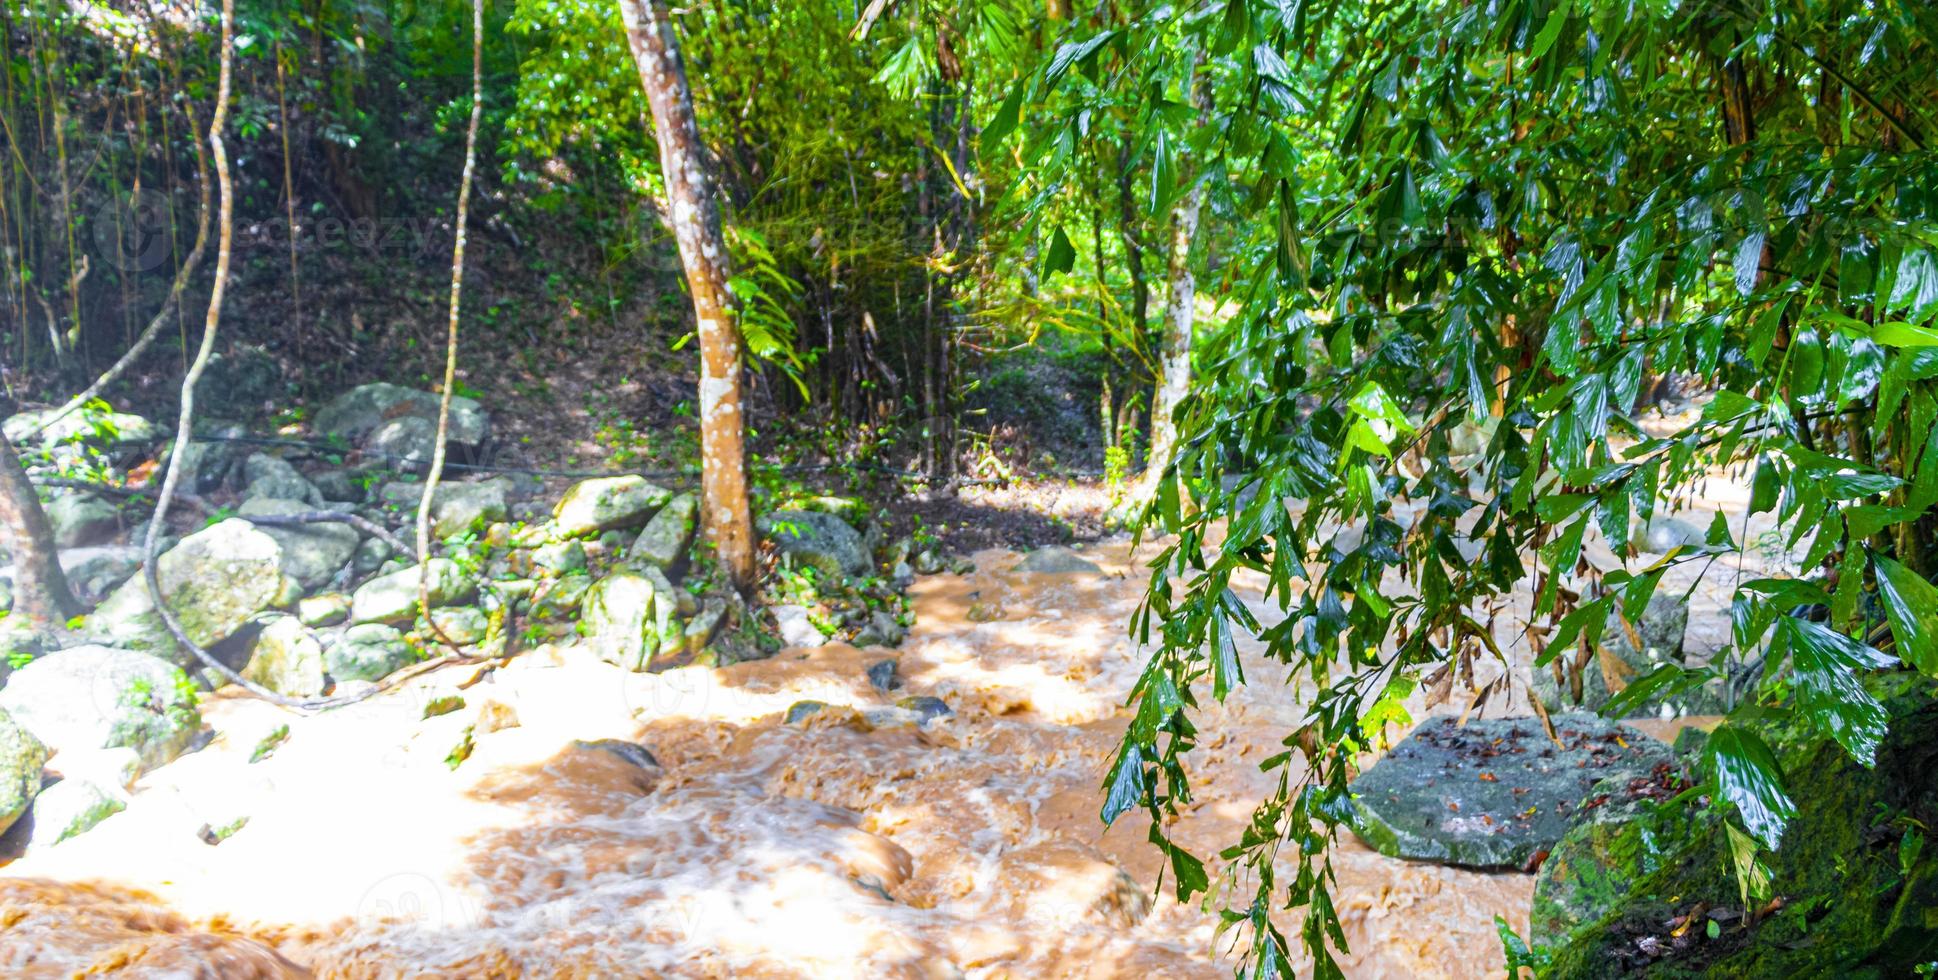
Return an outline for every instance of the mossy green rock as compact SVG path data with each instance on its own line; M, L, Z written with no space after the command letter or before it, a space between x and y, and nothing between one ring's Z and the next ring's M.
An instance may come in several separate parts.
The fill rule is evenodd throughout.
M1671 756L1667 746L1635 730L1590 714L1567 714L1553 717L1558 747L1534 718L1473 721L1463 727L1444 716L1426 721L1351 784L1355 804L1350 828L1370 846L1390 856L1480 868L1522 868L1561 839L1576 815L1578 804L1600 779L1623 773L1647 773Z
M418 656L405 641L401 630L382 624L364 624L351 627L333 644L326 646L324 651L325 665L331 677L338 682L351 681L378 681L393 672L418 660Z
M231 636L258 613L292 601L300 587L283 572L284 552L276 540L245 520L231 518L192 534L159 557L157 574L162 592L187 636L206 649ZM89 617L83 634L94 643L121 649L153 653L185 666L201 667L175 645L152 602L143 575L136 575L119 586Z
M31 733L18 724L4 709L0 709L0 832L4 832L23 814L41 787L44 766L49 754L45 745Z
M1028 554L1019 562L1014 571L1023 573L1063 575L1067 574L1102 575L1101 567L1082 557L1070 549L1057 546L1036 549Z
M371 580L357 589L352 598L351 621L355 623L408 623L419 615L419 588L424 566L411 566ZM433 557L426 564L429 572L428 597L432 608L457 604L465 601L475 594L476 586L453 561Z
M697 522L698 506L697 499L691 494L681 494L668 502L647 524L633 544L629 553L631 559L653 565L663 569L675 567L684 557L693 539Z
M1889 721L1888 733L1868 770L1833 743L1804 735L1797 725L1759 724L1760 735L1776 749L1796 811L1776 850L1764 856L1776 902L1762 903L1746 917L1730 861L1726 829L1712 818L1703 817L1654 871L1642 875L1608 913L1577 931L1573 940L1556 952L1549 976L1559 978L1655 977L1676 978L1850 977L1879 979L1917 976L1918 967L1938 960L1938 847L1931 840L1938 816L1938 707L1926 681L1903 672L1871 678L1866 685L1882 697ZM1701 909L1718 927L1713 939L1705 923L1677 932L1681 919Z
M493 522L505 520L509 513L510 481L502 477L472 482L441 482L433 498L431 514L434 534L441 539L482 528ZM425 484L421 482L396 482L385 485L380 494L381 502L387 509L414 517L421 504Z
M359 386L333 400L314 416L312 428L320 434L340 439L351 445L359 445L387 421L407 417L436 422L440 408L440 396L435 393L416 390L388 383L373 383ZM447 438L450 445L461 450L476 450L490 435L490 416L476 400L455 395L452 399Z
M581 537L612 529L637 527L644 524L673 497L672 493L637 476L586 479L570 488L555 508L553 522L555 532L565 537Z
M1599 782L1581 802L1581 816L1552 849L1538 870L1531 909L1529 941L1553 947L1569 939L1574 931L1597 920L1615 906L1637 879L1658 869L1683 842L1689 829L1688 814L1680 807L1662 808L1661 803L1679 789L1680 768L1665 763L1659 772L1646 775L1624 774Z
M135 749L144 772L169 761L184 752L202 726L193 689L180 668L147 654L96 646L82 646L47 654L13 673L0 695L0 708L55 752L87 753L97 749L125 747Z
M313 697L322 693L326 686L326 669L322 646L318 638L295 617L278 615L256 634L249 660L241 673L246 679L288 697Z
M594 653L607 662L635 672L647 670L658 655L670 645L676 650L684 645L684 631L672 614L672 601L649 577L629 572L617 572L597 582L586 593L581 612L580 629Z

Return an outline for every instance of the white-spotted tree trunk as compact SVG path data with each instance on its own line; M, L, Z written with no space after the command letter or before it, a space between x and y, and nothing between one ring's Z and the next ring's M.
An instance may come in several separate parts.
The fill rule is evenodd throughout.
M723 568L740 591L750 591L755 577L754 546L746 482L740 383L743 346L728 290L728 258L710 163L700 137L675 29L663 0L618 0L621 17L652 113L667 198L667 218L676 239L694 305L701 360L699 388L702 460L702 521Z

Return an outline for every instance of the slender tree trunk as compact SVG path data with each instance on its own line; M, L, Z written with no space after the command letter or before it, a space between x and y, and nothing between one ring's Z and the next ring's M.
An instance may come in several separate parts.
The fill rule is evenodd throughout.
M15 591L13 615L22 617L32 628L43 630L60 628L81 610L71 593L59 561L52 530L25 471L11 443L0 434L0 543L4 543L12 554L15 567Z
M738 590L750 591L756 575L746 479L741 405L742 342L728 291L728 257L710 163L701 140L675 30L663 0L618 0L621 17L653 116L667 196L668 220L678 243L695 311L701 359L699 390L702 459L702 518L721 564Z
M449 419L456 381L462 289L468 220L468 203L472 192L482 100L482 28L484 0L473 0L473 98L468 124L464 162L457 204L447 327L447 346L433 455L419 504L416 525L416 544L420 570L418 586L419 607L432 634L455 651L457 646L430 615L430 576L432 512L436 490L443 475L448 451ZM294 254L292 250L292 277L294 272Z
M1176 435L1175 411L1188 390L1191 376L1191 348L1195 301L1195 279L1191 270L1190 253L1197 232L1204 194L1202 182L1197 184L1173 208L1171 216L1168 291L1158 358L1160 374L1152 397L1151 432L1142 484L1145 497L1154 491L1175 449Z

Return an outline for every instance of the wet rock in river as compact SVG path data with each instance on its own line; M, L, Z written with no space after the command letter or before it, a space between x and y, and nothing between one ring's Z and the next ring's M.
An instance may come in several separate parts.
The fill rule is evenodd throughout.
M1014 568L1015 572L1039 574L1065 574L1102 575L1102 568L1067 548L1052 546L1038 549L1029 553Z
M595 740L576 740L571 743L572 747L581 750L605 752L629 764L642 769L660 769L660 763L646 747L637 743L619 739L607 738Z
M193 691L183 671L158 658L137 652L94 646L82 646L47 654L13 673L0 693L0 708L54 752L79 754L105 748L128 747L136 751L144 770L164 764L184 752L202 726Z
M41 787L44 767L48 757L48 749L38 738L18 724L4 709L0 709L0 833L4 831L22 815Z
M29 847L39 849L65 841L88 831L109 817L126 809L125 794L86 778L67 777L41 791L33 801L31 817L32 833Z
M892 658L878 661L866 667L866 675L871 686L879 692L886 693L900 686L901 682L898 673L898 661Z
M787 708L782 721L786 724L795 724L825 709L827 705L823 702L815 700L802 700L792 704Z
M808 608L798 605L776 605L771 608L783 644L789 647L810 648L819 647L827 642L827 636L813 623Z
M947 703L936 697L923 695L904 697L896 702L897 707L914 713L918 724L925 724L936 719L953 716L955 712Z
M1661 804L1689 786L1679 765L1665 760L1648 773L1624 772L1598 782L1581 802L1576 821L1549 853L1538 869L1530 916L1530 942L1558 947L1578 929L1608 913L1636 881L1660 868L1681 845L1690 827L1690 815L1680 807L1659 810Z
M1354 810L1350 823L1354 832L1372 848L1390 856L1480 868L1525 868L1562 838L1585 795L1603 778L1623 773L1647 773L1671 756L1668 746L1635 730L1588 714L1567 714L1553 717L1559 747L1547 737L1538 721L1531 718L1474 721L1462 728L1445 716L1425 722L1352 783Z
M411 649L400 630L383 624L371 623L351 627L324 649L325 665L332 679L339 683L347 681L377 681L393 672L418 660L416 652Z
M1151 895L1126 872L1113 864L1092 845L1058 837L1010 851L999 858L994 879L1003 883L1003 893L1010 898L1012 916L1045 931L1096 924L1125 930L1142 921L1151 911Z

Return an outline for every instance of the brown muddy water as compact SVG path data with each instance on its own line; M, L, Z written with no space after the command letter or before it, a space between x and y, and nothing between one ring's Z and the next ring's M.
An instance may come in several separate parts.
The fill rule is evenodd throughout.
M0 869L0 975L28 977L95 973L195 977L1071 977L1229 977L1235 963L1213 939L1214 914L1152 891L1161 863L1135 813L1107 832L1098 823L1099 785L1129 713L1123 704L1142 662L1124 630L1146 581L1126 541L1085 550L1105 576L1015 574L1013 552L980 552L973 575L924 577L912 590L919 621L900 652L830 646L722 669L628 674L575 647L540 647L462 692L465 669L430 676L386 697L316 717L295 717L259 702L216 695L203 703L214 742L145 777L129 808L81 836ZM1524 931L1533 878L1385 859L1345 836L1335 857L1349 977L1498 977L1502 964L1495 915ZM1257 767L1301 717L1296 691L1253 655L1246 688L1201 715L1195 806L1170 832L1205 858L1234 841L1270 785ZM941 696L957 714L927 727L873 727L862 713L910 693ZM570 743L599 738L637 739L662 765L652 771ZM1698 587L1691 645L1717 630L1728 581ZM904 687L885 697L868 685L866 665L896 655ZM270 759L248 762L258 740L282 723L291 735ZM831 706L798 725L782 725L779 714L805 698ZM462 693L464 709L424 720L432 698ZM454 771L444 761L471 726L475 752ZM197 833L247 817L246 825L215 847ZM518 724L487 732L485 716Z

